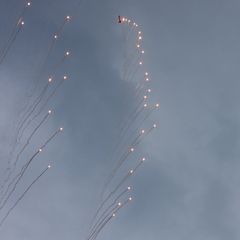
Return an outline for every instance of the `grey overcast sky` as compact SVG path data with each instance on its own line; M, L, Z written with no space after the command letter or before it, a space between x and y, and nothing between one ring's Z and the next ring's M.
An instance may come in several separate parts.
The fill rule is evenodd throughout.
M85 239L90 221L99 200L100 191L107 176L114 164L109 157L117 137L117 128L128 110L127 100L132 105L128 83L123 83L119 73L123 46L120 26L115 22L118 15L128 16L138 22L143 32L146 66L151 74L154 100L161 102L161 108L154 117L160 126L141 146L141 150L149 158L130 183L133 187L133 202L124 209L102 232L98 239L161 240L240 240L240 151L239 145L240 113L239 109L240 69L240 2L235 0L120 0L87 0L77 9L77 0L33 0L31 7L24 17L25 26L18 36L4 62L0 67L0 156L1 180L6 167L15 134L16 123L19 119L19 112L22 108L49 46L50 38L62 22L67 14L73 15L72 21L65 27L62 35L55 47L48 66L41 79L42 84L54 64L67 49L71 50L72 56L58 71L58 76L68 74L70 78L62 87L48 106L53 109L53 114L32 141L21 161L28 158L52 132L60 126L64 126L64 132L53 141L33 164L23 180L14 196L18 196L31 181L50 162L53 166L28 193L11 214L0 230L0 239L9 240L70 240ZM24 1L14 0L0 0L0 48L6 42L16 19L21 11ZM0 213L4 216L5 210Z

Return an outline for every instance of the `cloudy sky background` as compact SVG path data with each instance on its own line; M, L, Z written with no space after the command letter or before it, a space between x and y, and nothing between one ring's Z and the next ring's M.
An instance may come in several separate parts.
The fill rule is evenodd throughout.
M130 183L134 186L133 203L125 208L103 231L98 239L128 239L205 240L240 239L240 214L239 207L240 202L239 125L240 116L239 109L240 43L239 16L240 4L237 0L223 1L158 0L85 1L79 9L75 8L77 1L42 0L34 3L25 18L25 27L18 37L4 63L0 67L0 135L1 177L4 171L15 134L14 127L19 116L19 111L26 100L26 94L34 80L49 43L49 39L61 23L66 15L74 13L72 22L67 25L61 38L55 47L45 78L54 63L69 48L73 56L58 72L59 77L65 73L71 76L48 106L53 109L54 113L35 138L23 158L28 158L54 130L61 126L66 130L48 146L28 172L16 194L20 193L33 178L50 162L54 166L31 190L10 216L0 231L1 240L84 239L90 221L98 202L101 188L107 175L114 164L109 157L117 137L117 128L126 115L128 108L126 101L131 105L131 91L128 84L121 81L119 72L122 53L122 33L115 21L119 14L128 16L138 22L144 33L145 62L153 81L153 98L161 102L161 110L154 116L160 126L141 146L141 151L147 154L148 160ZM22 8L22 1L14 0L0 0L0 22L1 48L7 39L15 20Z

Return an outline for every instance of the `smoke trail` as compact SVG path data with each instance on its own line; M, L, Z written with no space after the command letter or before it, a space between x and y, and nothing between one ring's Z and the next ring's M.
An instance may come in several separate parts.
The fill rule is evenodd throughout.
M132 117L129 121L121 135L123 136L121 137L125 137L128 131L133 124L133 122L134 124L136 120L147 107L147 104L144 104L144 106L140 108L140 109L135 112L134 116L132 116Z
M136 134L137 133L139 132L139 128L141 128L143 124L152 114L155 109L156 108L152 108L145 116L141 121L137 123L138 127L123 138L122 144L121 145L121 149L126 148L126 147L127 146L123 145L126 141L128 143L127 139L128 139L132 139ZM138 144L137 141L141 136L143 137L148 135L149 133L143 129L142 129L140 133L136 136L134 141L133 142L134 142ZM133 143L133 147L134 146L136 145ZM125 137L126 138L126 140L124 141ZM157 106L156 109L158 108ZM120 150L120 147L119 148Z
M120 128L120 134L123 130L124 132L124 129L126 125L130 121L129 119L133 116L131 115L135 115L134 114L142 105L145 99L144 98L142 99L141 100L134 109L135 110L131 111L125 119L124 122L123 122L121 127Z
M21 28L20 26L9 41L7 46L6 47L3 51L2 55L0 57L0 63L1 65L4 61L9 51L17 37L17 36L19 33L21 29Z
M17 133L17 142L19 142L24 132L23 130L21 134L21 130L24 126L24 125L27 121L31 115L35 110L41 102L42 100L42 99L47 91L49 87L49 83L50 85L49 81L45 86L40 94L32 105L31 105L26 113L27 115L22 122L19 127ZM28 126L28 124L25 125ZM20 134L20 138L19 136ZM25 131L25 128L24 129Z
M92 235L88 237L87 240L93 239L92 240L96 239L99 234L106 225L112 218L116 216L116 213L128 203L133 200L132 199L131 197L129 198L119 206L118 204L118 208L115 210L113 212L106 220L107 221L105 221L100 225L99 225L98 229L95 230L94 233L90 234Z
M101 210L106 203L117 191L129 178L131 176L135 173L135 172L141 165L145 160L145 158L142 158L141 160L134 169L131 169L122 179L118 184L107 196L102 202L98 210L98 212Z
M71 20L70 16L66 16L64 20L57 30L55 34L54 34L49 46L46 56L43 61L41 65L41 67L39 73L34 82L31 90L27 91L30 92L28 95L29 100L27 102L23 110L21 111L24 111L27 107L30 101L30 100L37 90L37 88L39 84L40 78L45 69L46 69L47 63L53 51L57 41L61 36L63 32L65 26L67 22L68 22Z
M35 109L41 102L44 96L48 89L50 84L52 83L53 77L49 77L48 82L42 90L39 96L35 99L33 103L30 103L31 99L31 98L33 95L33 94L28 96L29 98L29 99L23 108L21 109L20 114L23 114L21 118L23 119L27 119L25 121L30 117L29 114L29 112ZM64 55L59 61L53 68L53 72L56 72L57 69L60 68L60 67L70 55L70 51L66 51ZM39 74L39 80L42 74L42 73ZM24 112L25 110L25 114ZM31 116L31 113L30 114Z
M141 63L140 65L141 60L141 54L139 57L137 52L136 51L136 57L135 57L131 60L129 60L128 66L131 66L131 68L129 67L124 76L124 79L129 82L132 82L137 73L140 69L140 66L143 64Z
M136 146L136 143L139 139L140 138L145 134L145 130L143 128L139 133L139 135L138 133L132 141L131 138L132 140L132 136L127 136L129 137L125 140L125 136L123 136L122 141L119 142L119 146L116 152L114 153L116 153L112 158L112 159L116 159L114 158L118 155L116 154L121 154L122 151L130 145L129 141L127 139L130 139L131 141L131 146L134 147ZM139 130L137 129L134 133L134 134L138 132ZM127 146L123 145L125 142Z
M120 131L120 135L123 136L124 136L125 133L129 128L133 122L133 119L137 117L141 112L142 111L148 107L147 103L144 103L145 100L147 100L143 98L138 104L135 108L129 115L127 119L126 119L124 124L121 128Z
M99 227L101 227L106 220L107 219L109 219L109 217L114 217L112 216L115 211L116 211L119 206L117 205L111 209L110 213L106 214L106 216L104 216L104 217L99 223L96 227L96 228L91 231L87 239L87 240L91 239L91 237L95 234Z
M32 123L30 122L32 121L39 116L44 109L47 105L50 100L54 97L57 92L57 91L61 86L64 82L66 80L64 76L64 79L61 80L52 92L44 102L38 112L36 113L28 124Z
M3 195L0 200L0 210L2 210L15 190L18 184L22 178L25 172L30 164L34 159L40 152L39 149L30 159L22 168L20 172L17 176L16 181L13 187L10 191L9 193L8 190L10 189L11 185L8 185L7 189ZM10 184L13 183L12 181ZM4 197L6 196L6 198ZM5 201L4 199L5 198Z
M141 106L143 106L145 108L147 108L147 104L143 104L146 99L147 99L147 95L143 95L145 96L139 102L132 112L125 118L124 123L120 128L119 133L120 137L118 138L116 143L112 154L111 159L114 159L118 152L120 155L120 149L122 149L122 143L124 142L127 132L126 130L128 130L128 125L130 128L131 124L131 120L136 114L137 110L138 112Z
M64 55L59 61L57 64L56 62L56 64L53 68L53 72L54 72L62 66L60 65L64 65L63 64L70 55L70 51L66 51Z
M104 206L108 201L117 191L129 178L133 175L145 160L145 158L143 157L138 164L125 175L115 188L106 196L104 200L102 200L102 201L96 212L94 216L94 222L96 218Z
M95 224L94 223L100 211L100 210L96 212L91 222L89 229L92 231L97 225L100 221L106 214L114 205L115 204L116 204L118 200L128 192L131 190L131 187L128 187L117 196L112 204L107 207L104 211L99 217Z
M7 173L8 173L7 177L4 181L0 188L0 196L2 195L5 185L9 180L11 176L15 169L17 163L21 155L29 144L32 138L38 130L44 123L47 119L48 117L51 113L51 111L48 111L48 112L43 118L38 125L37 125L29 136L25 144L18 153L14 162L14 166L13 164L14 169L12 170L10 167L6 169L5 175Z
M130 148L130 150L129 150L123 154L122 155L119 160L116 167L113 169L106 181L104 185L101 193L101 196L102 198L108 186L114 177L117 171L126 160L130 154L134 151L134 148Z
M42 171L40 175L36 178L34 180L26 189L20 196L11 208L10 208L2 219L0 223L0 229L4 223L13 210L16 208L19 203L24 197L27 193L38 180L45 174L50 167L50 164L46 169Z
M5 45L1 51L0 58L0 66L3 63L7 55L16 39L21 29L24 24L23 18L28 7L30 7L31 3L29 2L28 1L22 10L18 18L17 17L17 22L10 34L10 35Z
M56 32L53 36L52 40L51 41L48 49L47 52L45 59L43 61L42 66L40 72L41 73L45 70L48 60L50 57L52 53L57 41L61 36L63 32L64 28L66 24L66 23L70 21L70 16L66 16L64 20L59 27ZM37 91L36 90L36 86L38 83L39 79L38 77L36 82L35 80L35 86L33 92Z
M57 92L57 91L61 86L64 83L65 77L64 75L64 79L61 80L52 92L42 104L40 108L36 114L30 119L26 122L24 129L22 131L21 136L23 135L25 131L29 126L32 122L33 121L39 116L47 105L50 100L54 97ZM42 102L41 100L38 105ZM36 110L36 109L37 108L33 109ZM36 104L35 106L37 107ZM34 112L33 110L32 113Z
M154 125L145 133L145 137L148 135L157 127L156 124L152 124ZM138 145L138 143L139 145L142 140L141 138L139 139L137 140L139 141L136 141L134 146Z
M50 142L64 129L60 128L56 131L56 132L51 135L48 139L40 148L37 152L33 154L33 155L28 161L24 166L23 164L23 166L15 179L16 180L14 184L13 180L8 186L7 189L1 198L0 203L0 210L2 210L11 196L15 190L19 182L20 182L29 166L39 153L43 152L42 151L47 145ZM13 186L11 190L10 189L13 184ZM5 197L5 201L4 199Z
M116 166L111 173L106 182L104 185L103 189L101 193L102 198L108 186L111 182L120 168L127 159L130 153L134 152L135 148L140 144L143 138L138 139L140 138L139 137L131 143L131 146L130 151L129 151L123 155L121 159L118 162ZM152 124L154 125L143 135L146 136L151 132L151 131L157 127L156 124Z

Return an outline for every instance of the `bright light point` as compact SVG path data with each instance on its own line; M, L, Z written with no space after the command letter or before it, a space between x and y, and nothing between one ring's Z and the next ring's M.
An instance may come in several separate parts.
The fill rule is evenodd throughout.
M141 45L137 44L137 48L140 48L140 46Z
M130 170L130 174L133 174L134 171L132 170Z
M144 107L145 108L148 106L145 102Z
M132 20L128 20L128 23L132 22L130 21Z
M115 217L117 215L114 213L113 212L112 217Z
M51 167L51 165L48 165L48 169L52 168Z
M52 82L52 77L49 77L48 81L49 83Z
M145 53L143 49L141 52L143 55Z
M131 148L130 151L133 152L134 150L134 148Z
M158 102L155 106L156 106L157 109L158 107L159 109L160 105Z
M68 56L70 55L70 52L68 50L65 55Z
M60 131L64 131L63 130L62 126L61 128L59 128Z
M67 80L68 77L65 75L63 77L64 80Z
M139 64L140 65L142 65L144 63L140 61Z
M55 33L54 38L57 39L58 37L57 33L56 35Z
M133 25L136 26L136 23L134 21Z
M42 152L42 149L40 147L39 152Z
M155 124L154 123L153 128L156 128L158 126Z
M150 81L149 80L149 78L146 78L146 82Z
M138 39L141 40L142 40L142 36L139 36Z
M144 156L142 159L142 162L146 160Z
M151 93L151 89L146 90L149 92L147 93Z
M127 190L131 190L131 189L130 185L127 189Z
M48 114L51 114L53 112L50 110L49 109Z
M148 72L145 72L145 76L148 76Z
M68 16L70 15L66 16L66 20L70 20L70 16Z
M27 6L30 6L31 4L31 2L27 2Z
M21 21L21 25L24 25L26 23L23 21Z
M130 198L127 200L132 201L132 197L128 197Z
M147 99L147 96L145 94L144 99Z
M145 132L144 128L142 131L141 129L141 134L144 134Z
M121 206L122 205L120 201L118 204L118 206Z
M125 18L122 18L122 21L125 21Z

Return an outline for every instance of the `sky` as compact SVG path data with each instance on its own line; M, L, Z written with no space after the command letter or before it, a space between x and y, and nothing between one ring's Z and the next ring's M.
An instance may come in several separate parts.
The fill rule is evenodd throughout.
M33 138L20 161L25 162L57 128L64 127L63 131L44 150L27 172L5 209L0 211L1 219L15 199L49 163L53 166L31 189L17 206L0 228L0 238L6 240L41 240L86 239L90 223L99 203L101 190L107 177L116 163L111 157L118 139L120 126L136 102L133 97L132 83L122 80L121 75L124 50L128 51L132 43L131 38L126 43L124 36L126 32L117 22L117 15L129 17L138 23L143 33L144 57L144 65L149 71L151 78L152 98L154 102L160 102L160 108L146 124L157 123L157 129L147 137L139 147L138 155L145 154L148 159L129 182L133 188L132 195L133 201L119 212L116 216L103 230L97 239L129 239L134 240L153 239L176 240L236 240L240 238L240 215L239 206L240 200L239 127L240 117L239 106L240 46L239 16L240 4L237 0L224 1L204 0L121 0L83 1L80 5L78 0L35 0L23 19L25 23L0 68L0 176L2 182L16 134L16 126L21 117L22 109L29 100L29 94L35 96L44 84L55 65L68 49L72 56L55 72L58 79L66 73L69 77L49 103L45 110L52 109L53 113ZM0 0L0 49L3 48L25 1L11 0ZM66 25L52 52L51 57L39 75L51 38L68 14L73 18ZM32 91L34 84L39 78L39 83L36 92Z

